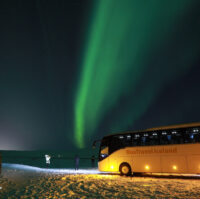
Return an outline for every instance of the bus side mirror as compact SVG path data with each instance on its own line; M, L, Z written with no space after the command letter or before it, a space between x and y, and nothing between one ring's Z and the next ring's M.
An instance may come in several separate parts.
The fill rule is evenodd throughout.
M95 140L93 143L92 148L95 149L96 147L96 143L102 141L100 140Z
M94 150L96 147L96 141L94 141L92 147Z

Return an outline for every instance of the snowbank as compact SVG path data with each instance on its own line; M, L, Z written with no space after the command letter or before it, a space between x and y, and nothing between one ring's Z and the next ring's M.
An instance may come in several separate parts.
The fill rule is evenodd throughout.
M124 177L117 175L109 175L103 174L95 170L83 169L76 173L73 169L56 169L58 170L50 169L42 169L34 167L7 164L3 164L2 173L0 180L0 199L14 198L59 198L57 199L66 198L196 198L200 195L200 180L190 179L175 179L144 177Z

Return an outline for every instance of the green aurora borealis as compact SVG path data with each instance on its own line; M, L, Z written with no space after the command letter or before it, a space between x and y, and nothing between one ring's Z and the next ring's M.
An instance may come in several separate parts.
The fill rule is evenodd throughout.
M112 120L110 130L126 130L127 127L143 115L163 87L170 81L186 73L198 56L199 44L190 46L199 37L198 33L182 28L183 18L187 16L191 12L190 8L193 2L188 0L166 1L155 0L151 1L117 0L101 0L96 2L95 9L90 28L88 32L87 39L83 55L80 78L75 98L75 114L74 123L75 143L77 147L82 148L86 145L86 137L90 142L90 137L98 127L103 119L111 110L119 105L122 98L131 98L124 108L121 114L117 114ZM184 37L181 36L183 31L185 31ZM176 31L176 37L173 36Z

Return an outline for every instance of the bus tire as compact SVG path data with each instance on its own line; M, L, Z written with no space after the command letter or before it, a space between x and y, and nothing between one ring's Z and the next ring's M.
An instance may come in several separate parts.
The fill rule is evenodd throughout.
M127 163L122 163L119 168L120 174L123 175L130 176L132 172L131 169L130 165Z

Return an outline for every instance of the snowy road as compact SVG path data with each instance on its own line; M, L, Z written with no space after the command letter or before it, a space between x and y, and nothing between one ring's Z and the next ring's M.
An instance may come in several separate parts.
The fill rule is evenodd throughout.
M0 180L0 199L33 198L54 198L58 199L65 198L143 198L185 198L189 199L192 198L200 198L200 179L173 179L163 178L141 177L124 177L117 175L111 175L99 174L98 171L92 171L95 173L86 173L82 172L76 173L69 170L57 172L52 171L48 172L43 170L31 169L21 169L4 166L2 170L2 174Z

